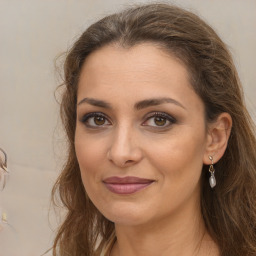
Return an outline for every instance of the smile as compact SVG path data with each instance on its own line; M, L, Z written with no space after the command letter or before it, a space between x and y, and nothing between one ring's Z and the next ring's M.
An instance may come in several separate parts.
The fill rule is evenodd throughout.
M130 176L128 177L112 177L106 178L103 182L108 190L109 190L114 193L119 194L132 194L141 190L147 187L153 183L154 181L155 180L145 179L136 177L132 177Z

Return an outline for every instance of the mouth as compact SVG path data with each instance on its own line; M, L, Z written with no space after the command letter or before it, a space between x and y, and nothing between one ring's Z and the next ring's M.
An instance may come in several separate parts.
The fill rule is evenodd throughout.
M114 193L119 194L132 194L141 190L147 187L152 184L156 180L147 179L136 177L129 176L127 177L112 177L106 178L103 182L108 190L109 190Z

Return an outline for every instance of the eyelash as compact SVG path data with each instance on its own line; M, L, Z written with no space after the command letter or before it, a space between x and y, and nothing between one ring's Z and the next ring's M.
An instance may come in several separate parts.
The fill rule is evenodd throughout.
M146 120L142 123L142 126L148 126L153 129L165 129L174 124L177 122L175 118L164 112L152 112L145 116ZM111 123L106 115L100 112L92 112L83 116L81 120L80 120L83 124L89 128L95 129L104 127L110 125L111 125ZM157 118L158 117L162 118L165 122L164 125L148 125L144 123L148 122L150 119L154 118ZM90 118L98 118L96 117L103 118L104 123L101 125L96 125L98 124L93 125L89 124ZM168 122L170 123L166 125L166 122ZM106 125L105 122L108 122Z
M94 118L98 117L102 118L106 121L107 120L110 124L112 123L108 121L108 117L104 114L100 112L93 112L89 113L83 116L81 120L79 120L87 126L87 127L96 129L107 125L102 124L104 125L94 125L94 126L89 124L90 118Z
M146 123L146 122L150 120L150 119L159 117L163 119L167 122L168 120L169 124L166 125L166 122L164 125L160 125L150 126L150 127L158 129L163 129L167 128L173 124L175 124L177 122L175 118L164 112L151 112L153 113L149 113L146 118L146 121L144 121L142 125L144 126L148 126L144 124Z

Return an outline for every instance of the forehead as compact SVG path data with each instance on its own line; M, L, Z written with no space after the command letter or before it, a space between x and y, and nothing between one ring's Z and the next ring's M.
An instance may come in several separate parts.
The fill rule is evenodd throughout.
M117 97L127 102L129 99L134 100L141 100L148 97L158 97L169 96L181 101L185 100L190 101L195 99L200 100L195 93L189 81L189 77L186 67L175 57L152 44L148 43L143 43L127 49L116 45L111 45L105 46L94 52L88 56L82 68L78 88L78 101L85 97L98 97L109 101L113 100Z
M187 71L185 66L177 58L153 43L142 43L129 48L124 48L116 44L111 44L103 47L90 54L86 59L83 65L82 72L83 73L87 71L100 73L115 73L122 72L121 75L125 73L134 72L138 73L142 72L142 76L149 75L159 75L164 76L164 74L167 74L166 71L174 68L178 68L182 75L187 77Z

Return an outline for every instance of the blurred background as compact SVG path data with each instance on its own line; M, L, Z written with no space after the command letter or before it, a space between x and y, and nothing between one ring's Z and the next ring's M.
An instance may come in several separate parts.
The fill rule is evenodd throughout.
M61 127L58 112L59 107L54 96L55 89L60 82L55 67L55 59L68 48L87 26L101 17L133 3L144 3L149 1L107 0L0 0L0 146L8 153L8 167L10 175L6 188L0 192L0 216L5 215L7 222L2 221L2 227L0 231L0 256L38 256L44 253L51 245L56 225L56 219L51 211L49 214L51 188L65 159L65 139ZM256 49L256 0L182 0L176 1L166 1L176 4L194 12L203 18L215 29L230 48L243 84L247 106L256 122L256 73L255 69Z

